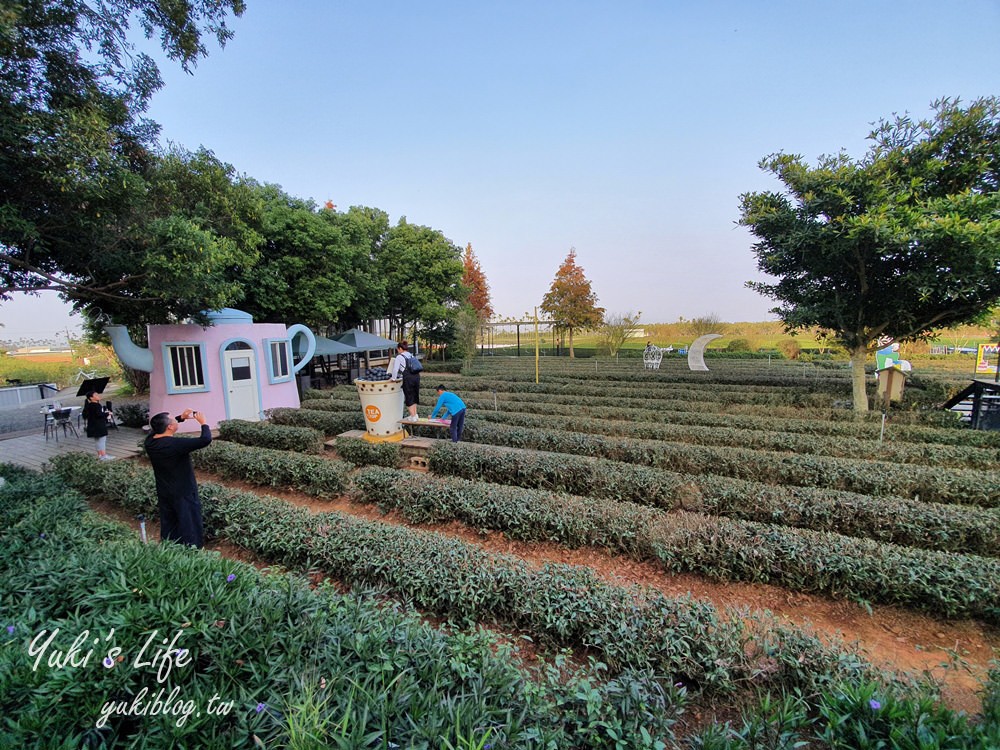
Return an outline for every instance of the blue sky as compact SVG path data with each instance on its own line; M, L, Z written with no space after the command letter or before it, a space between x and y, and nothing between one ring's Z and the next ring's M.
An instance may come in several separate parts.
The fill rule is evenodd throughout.
M779 151L802 154L810 162L841 149L860 157L872 123L895 112L926 116L932 99L1000 94L1000 4L995 0L887 2L630 2L379 2L308 0L250 2L246 14L232 23L236 36L222 51L213 46L191 76L165 61L161 68L166 85L154 98L149 115L162 125L162 138L192 149L203 145L250 178L281 185L291 195L339 206L367 205L439 230L461 247L471 243L488 278L498 314L517 316L538 305L571 246L608 312L641 312L644 322L665 322L712 313L727 321L768 319L772 302L743 287L745 281L758 278L748 231L736 226L739 193L780 187L756 166L761 157ZM48 296L23 325L41 327L63 310ZM4 304L0 338L10 338L23 324L9 313L30 307L24 302Z

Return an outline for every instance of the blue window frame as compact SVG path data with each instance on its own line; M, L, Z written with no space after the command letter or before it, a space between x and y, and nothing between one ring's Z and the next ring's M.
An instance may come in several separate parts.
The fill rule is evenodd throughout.
M289 339L265 339L265 354L267 362L268 383L277 383L290 381L292 377L291 347Z
M174 342L162 344L166 386L168 394L199 392L205 392L209 390L207 363L204 344L197 342Z

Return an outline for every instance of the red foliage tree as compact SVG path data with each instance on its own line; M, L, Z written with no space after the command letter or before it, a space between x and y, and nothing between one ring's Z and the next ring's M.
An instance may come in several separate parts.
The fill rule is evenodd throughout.
M591 287L591 283L585 276L582 267L577 265L575 248L571 248L570 252L558 270L548 293L544 296L541 308L555 321L556 325L568 331L570 356L574 358L573 341L573 333L575 329L586 329L598 326L603 321L604 309L597 306L597 298Z
M479 262L472 249L470 242L465 249L463 260L464 272L463 270L462 284L469 290L468 303L473 308L480 323L487 321L494 315L491 301L489 285L482 270Z

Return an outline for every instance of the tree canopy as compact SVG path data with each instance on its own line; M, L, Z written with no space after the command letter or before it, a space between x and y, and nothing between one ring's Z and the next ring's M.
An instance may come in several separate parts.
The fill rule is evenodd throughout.
M174 309L180 309L200 270L210 268L210 277L219 272L215 262L241 261L232 255L240 241L231 237L212 242L198 216L161 207L144 221L167 187L156 177L175 168L176 164L159 165L152 151L158 126L142 117L151 95L163 84L155 63L127 42L129 25L136 22L147 37L157 36L168 57L189 71L206 52L205 36L213 36L222 45L232 36L226 24L228 13L242 14L243 0L106 0L102 2L23 0L0 11L0 214L0 300L8 299L11 292L53 290L80 306L108 306L130 299L138 306L170 301L155 291L172 279L182 283ZM187 281L168 267L174 251L183 246L184 260L198 259ZM158 250L159 258L146 259L134 253Z
M852 355L855 410L867 411L864 365L868 354L884 336L901 342L929 337L942 328L974 320L1000 301L1000 101L992 96L962 107L957 100L944 99L932 104L933 117L917 121L903 115L880 121L868 137L872 144L864 157L856 162L843 153L821 158L816 167L808 167L799 155L775 154L762 160L761 167L777 176L785 186L785 193L760 192L741 195L741 221L758 239L753 248L760 270L778 280L747 284L781 303L773 310L790 330L814 326L829 331Z
M426 328L437 328L462 301L463 291L461 285L463 270L460 249L439 231L423 226L408 223L404 217L390 229L376 256L376 270L385 285L387 306L384 312L391 322L393 330L401 333L408 322L421 321Z
M592 328L600 325L603 319L604 309L597 306L597 298L591 287L591 282L586 278L583 268L576 263L576 250L572 248L558 270L549 290L544 296L541 307L552 319L556 326L567 330L569 334L569 342L570 358L574 357L573 340L573 330Z

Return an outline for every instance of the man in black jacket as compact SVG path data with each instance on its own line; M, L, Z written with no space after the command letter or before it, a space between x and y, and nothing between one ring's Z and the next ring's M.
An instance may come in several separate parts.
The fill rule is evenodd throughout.
M172 540L199 548L203 547L203 522L197 484L190 456L191 452L209 445L212 440L211 432L205 421L204 413L187 409L176 419L165 411L150 418L151 434L146 437L144 446L154 471L159 510L161 540ZM193 418L201 425L201 434L198 438L175 437L179 420Z

